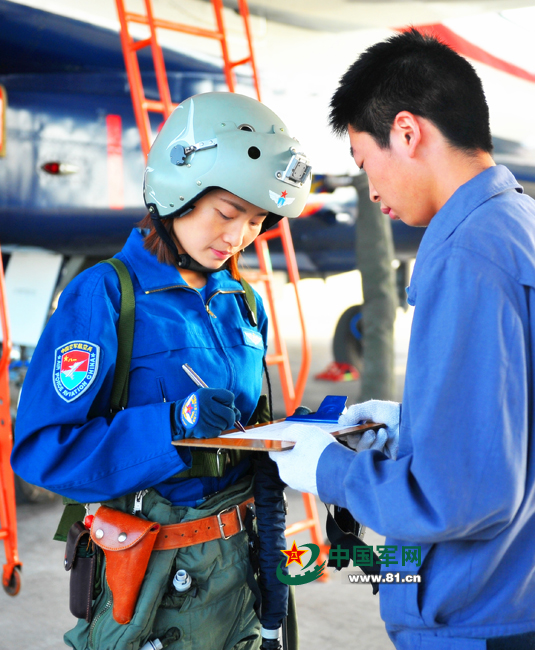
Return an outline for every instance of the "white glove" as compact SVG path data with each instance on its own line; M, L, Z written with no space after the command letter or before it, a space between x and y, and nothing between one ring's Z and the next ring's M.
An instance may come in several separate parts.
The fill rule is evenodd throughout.
M336 442L333 436L317 427L308 425L296 424L285 430L285 439L296 441L295 447L289 451L279 452L269 452L269 456L278 466L280 478L289 486L302 492L307 492L317 495L316 472L319 459L326 447Z
M380 429L376 432L370 430L363 433L349 434L346 438L349 446L359 452L366 449L375 449L381 451L390 458L396 460L399 446L399 431L401 416L401 403L378 400L371 400L363 403L352 405L339 419L339 424L346 426L355 425L370 421L385 424L387 429Z

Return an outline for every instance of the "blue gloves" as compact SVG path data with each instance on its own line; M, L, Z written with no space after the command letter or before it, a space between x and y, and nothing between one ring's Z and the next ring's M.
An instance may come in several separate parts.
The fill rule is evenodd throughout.
M386 424L386 429L381 429L377 432L369 430L363 433L350 434L346 437L348 445L358 452L367 449L373 449L381 451L388 457L395 460L398 454L399 442L399 432L401 416L401 404L395 402L376 400L371 400L360 404L352 405L339 419L339 423L346 426L355 425L369 421Z
M316 472L320 457L327 446L336 443L335 437L315 426L300 424L294 424L284 431L285 440L297 441L295 447L289 451L279 452L269 452L269 456L277 464L281 480L292 488L317 495Z
M240 419L241 413L234 405L234 397L233 393L225 389L200 388L185 399L173 403L171 413L171 420L173 435L173 439L192 438L211 438L218 437L222 431L233 428L236 421Z

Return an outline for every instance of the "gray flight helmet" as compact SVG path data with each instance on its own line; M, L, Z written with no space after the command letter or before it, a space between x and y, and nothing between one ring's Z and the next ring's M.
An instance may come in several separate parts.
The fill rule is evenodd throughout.
M298 217L304 208L311 186L311 166L298 141L290 136L286 126L275 113L258 101L247 96L224 92L201 94L188 98L178 106L164 124L149 153L144 180L144 200L153 218L160 219L180 216L191 209L196 199L215 188L221 188L270 213L263 223L262 233L284 217Z

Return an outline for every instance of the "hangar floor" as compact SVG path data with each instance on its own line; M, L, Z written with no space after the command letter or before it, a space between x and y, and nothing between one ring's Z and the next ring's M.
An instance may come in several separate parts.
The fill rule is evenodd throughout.
M21 594L13 598L0 591L0 650L19 648L38 650L58 650L63 647L62 634L76 622L68 610L68 575L63 568L64 545L51 540L62 508L60 501L41 504L23 504L18 507L19 555L24 565ZM326 648L365 648L369 650L385 650L392 648L379 615L379 598L372 595L370 586L348 584L346 573L330 571L328 582L317 581L296 587L301 650L322 650ZM338 287L341 292L340 304L325 311L325 296L334 301L333 285L314 280L305 282L302 297L312 345L312 365L303 403L316 408L326 394L348 394L350 404L358 400L359 381L336 383L314 381L313 376L325 368L332 359L330 338L338 315L348 306L359 301L353 298L354 276L347 274L343 284ZM397 399L401 399L411 314L399 311L396 326L396 359ZM286 303L288 290L281 284L278 299L281 304L280 312L292 362L299 365L300 347L290 301ZM303 504L299 493L289 490L289 523L303 519ZM272 371L275 408L283 409L276 373ZM375 546L384 540L372 531L367 531L365 543ZM298 545L311 541L307 532L294 537ZM324 507L318 502L320 518L324 519Z
M64 544L52 541L52 536L62 511L61 501L45 504L24 504L18 506L19 553L23 566L22 587L18 596L10 597L0 590L0 650L19 648L31 650L59 650L66 647L62 639L63 633L74 626L76 619L69 613L68 602L69 574L63 570ZM326 583L317 581L296 587L301 650L324 650L328 648L365 648L369 650L387 650L392 647L379 615L379 598L372 595L371 586L348 584L346 574L348 570L337 572L329 569L329 579ZM301 494L289 489L289 523L304 518ZM368 530L365 537L366 543L375 546L385 539ZM289 546L295 540L298 546L311 541L307 533L302 533L289 540ZM320 517L324 519L322 504L318 502Z

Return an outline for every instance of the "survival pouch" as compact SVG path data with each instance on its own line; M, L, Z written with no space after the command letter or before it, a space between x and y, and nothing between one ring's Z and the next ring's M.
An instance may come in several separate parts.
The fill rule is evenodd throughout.
M97 549L90 540L90 532L81 521L77 521L71 527L68 533L65 554L64 566L66 571L70 571L70 592L69 605L71 613L76 617L91 622L91 610L95 580L97 561Z
M154 544L161 525L102 505L96 512L90 531L91 540L103 550L106 560L106 579L113 597L113 617L116 622L123 625L129 622L132 618L140 589Z

